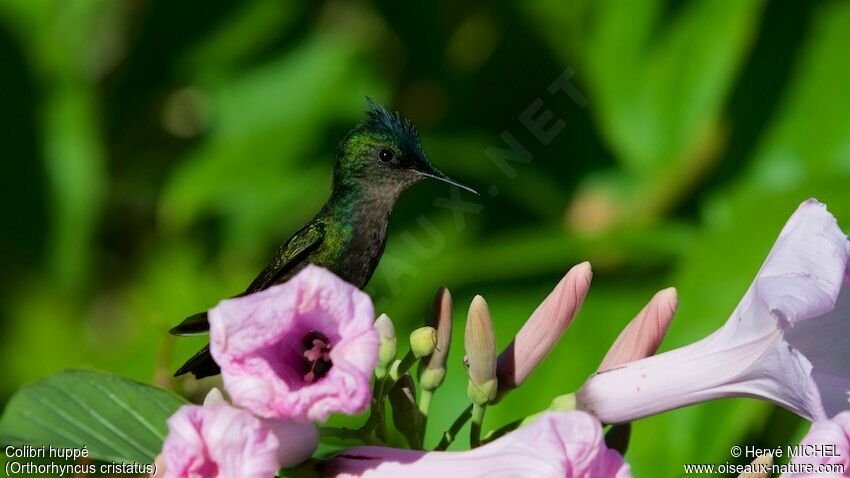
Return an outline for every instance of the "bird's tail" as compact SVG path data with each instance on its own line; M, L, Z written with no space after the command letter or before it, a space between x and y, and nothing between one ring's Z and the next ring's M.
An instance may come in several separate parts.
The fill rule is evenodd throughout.
M206 311L191 315L185 319L179 324L169 330L169 334L180 336L200 335L209 331L209 325L207 313Z
M198 379L219 374L220 369L213 359L210 353L209 345L207 345L199 351L193 356L182 366L174 374L175 377L183 375L190 372Z

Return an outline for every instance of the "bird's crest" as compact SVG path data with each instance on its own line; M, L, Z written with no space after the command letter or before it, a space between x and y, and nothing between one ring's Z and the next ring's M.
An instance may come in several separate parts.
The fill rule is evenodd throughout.
M377 130L383 130L388 132L398 144L418 148L419 142L419 135L413 123L398 112L391 110L384 106L374 102L371 98L366 97L366 102L368 107L367 114L367 118L360 126L366 129Z

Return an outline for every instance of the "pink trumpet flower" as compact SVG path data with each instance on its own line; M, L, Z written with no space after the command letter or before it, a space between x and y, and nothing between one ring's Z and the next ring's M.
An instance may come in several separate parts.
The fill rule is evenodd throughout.
M322 469L322 476L335 477L380 477L431 478L435 476L552 477L585 478L631 477L630 469L617 452L606 448L600 423L588 414L581 412L549 412L529 425L514 431L486 445L465 452L430 452L379 447L356 447L345 451L330 460Z
M571 268L547 297L535 310L509 345L498 357L497 371L499 391L503 393L521 385L561 338L580 308L589 289L592 274L590 262L584 262Z
M850 411L846 411L837 415L830 420L820 421L813 423L809 431L799 445L793 448L794 456L788 466L790 472L782 474L782 478L809 478L829 476L837 478L842 477L850 477Z
M308 459L317 448L319 439L318 430L314 424L258 418L246 411L229 405L219 390L214 387L205 398L203 406L187 405L180 408L168 421L169 432L163 445L163 451L156 459L156 477L190 478L265 477L273 476L280 468L298 465Z
M622 423L695 403L726 397L757 397L778 404L809 420L824 420L847 408L850 389L850 371L846 361L850 353L850 295L847 291L850 243L824 205L810 199L801 205L785 225L756 278L729 320L718 330L704 339L681 348L633 362L591 376L577 393L577 406L607 423Z
M259 419L248 412L225 404L204 407L186 404L168 419L169 432L163 446L164 476L170 478L222 478L226 477L265 478L273 476L280 467L278 461L279 440Z
M671 287L658 292L626 327L617 338L598 367L598 372L608 370L629 362L654 355L661 343L673 318L678 307L678 298L676 289Z
M254 294L222 301L209 314L212 355L220 367L224 385L236 404L264 418L282 418L301 422L326 420L332 412L352 414L364 411L369 404L371 396L371 376L377 361L379 338L374 326L374 309L369 296L321 267L309 265L289 281Z

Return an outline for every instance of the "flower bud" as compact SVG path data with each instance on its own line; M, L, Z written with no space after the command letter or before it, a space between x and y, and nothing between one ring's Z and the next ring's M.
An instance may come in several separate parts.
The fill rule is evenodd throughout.
M504 393L521 385L559 340L572 321L579 309L589 289L592 273L590 263L585 262L573 267L532 314L515 337L513 341L500 355L498 361L499 392Z
M228 404L222 393L216 386L209 390L203 401L203 406L213 406L221 404Z
M410 340L411 350L416 358L421 358L433 353L436 347L437 341L437 332L432 326L424 326L413 331L410 335Z
M620 334L605 356L598 368L598 372L609 370L629 362L654 355L662 341L678 307L677 289L671 287L658 292L626 327Z
M154 470L152 474L146 475L150 478L164 478L167 472L165 468L166 464L164 456L161 453L155 457L153 465L154 465Z
M773 463L773 457L770 453L761 455L751 462L750 468L754 471L744 472L738 475L738 478L770 478L773 474L771 470Z
M468 388L468 396L475 404L482 405L488 403L494 399L497 391L495 341L493 328L487 304L483 297L477 295L472 301L468 314L465 332L465 346L468 364L469 383Z
M432 305L429 316L428 324L437 330L437 344L433 353L422 359L422 363L420 379L420 384L424 390L435 390L441 385L446 374L446 363L449 352L452 333L452 301L450 291L445 287L441 286L436 293Z
M446 367L438 368L433 369L427 368L421 371L420 384L424 390L434 391L443 383L446 373Z
M393 388L389 391L389 400L391 404L393 422L396 428L407 440L411 448L416 449L421 449L420 436L420 431L423 421L423 417L417 405L415 397L416 395L414 382L409 374L404 374L398 380Z
M375 322L375 328L378 333L380 341L378 356L378 360L376 368L376 374L380 377L386 375L388 367L391 365L397 354L397 344L395 330L391 319L385 314L381 314Z

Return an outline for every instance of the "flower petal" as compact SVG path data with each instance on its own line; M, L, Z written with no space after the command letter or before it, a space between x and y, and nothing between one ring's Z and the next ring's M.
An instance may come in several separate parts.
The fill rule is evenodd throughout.
M757 276L754 286L759 300L781 321L780 326L792 324L827 313L834 308L843 283L850 250L850 243L824 205L810 198L798 208L786 224Z

